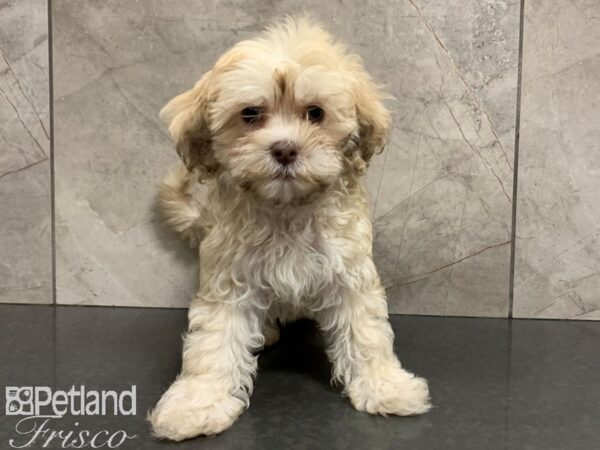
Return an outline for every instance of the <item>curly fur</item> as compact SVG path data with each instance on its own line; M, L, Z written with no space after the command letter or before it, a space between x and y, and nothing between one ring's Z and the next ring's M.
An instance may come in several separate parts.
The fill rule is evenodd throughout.
M219 59L212 70L203 76L193 89L173 99L160 114L167 121L184 165L167 176L158 195L167 223L194 245L200 245L200 287L189 309L189 328L184 341L182 372L148 416L156 436L177 441L201 435L213 435L229 428L248 405L257 364L256 351L278 339L277 323L304 317L315 319L325 335L334 379L342 383L355 409L375 414L411 415L426 412L430 406L427 382L402 369L393 349L393 333L389 324L385 294L372 260L372 233L367 196L360 179L373 155L384 147L390 120L380 92L364 70L359 58L349 54L325 32L305 19L287 21L282 25L273 27L254 40L241 42ZM281 167L267 151L274 142L284 140L298 145L298 159L289 167ZM240 111L252 105L262 106L266 117L258 124L246 124L240 118ZM307 104L321 106L326 114L320 123L312 123L302 114ZM191 191L200 181L208 193L204 202L198 201Z

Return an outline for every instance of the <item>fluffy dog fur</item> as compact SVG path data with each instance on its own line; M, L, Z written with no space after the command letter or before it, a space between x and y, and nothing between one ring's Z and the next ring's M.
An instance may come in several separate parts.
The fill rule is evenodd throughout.
M389 324L385 294L372 261L372 232L366 193L360 180L373 154L383 149L390 121L389 114L381 103L382 95L366 73L358 56L351 55L325 31L304 19L290 20L271 28L256 39L241 42L224 54L191 90L175 97L162 111L184 165L168 176L161 186L160 203L168 224L194 245L200 245L200 287L189 309L189 328L184 340L182 372L148 416L156 436L178 441L201 435L214 435L230 427L248 405L257 364L257 350L278 340L278 325L304 316L316 320L326 337L335 380L341 382L355 409L374 414L414 415L426 412L430 408L427 382L404 370L393 351L393 333ZM296 161L285 166L277 161L270 148L281 142L297 149ZM191 193L198 182L205 184L208 197L202 203ZM310 110L319 107L324 115L311 118ZM242 117L249 112L258 112L251 121Z

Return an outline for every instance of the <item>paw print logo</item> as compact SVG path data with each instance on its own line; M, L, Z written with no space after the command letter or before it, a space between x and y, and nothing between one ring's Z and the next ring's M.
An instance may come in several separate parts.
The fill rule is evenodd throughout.
M5 392L5 399L6 403L5 410L5 415L29 415L33 414L33 387L23 387L7 386Z

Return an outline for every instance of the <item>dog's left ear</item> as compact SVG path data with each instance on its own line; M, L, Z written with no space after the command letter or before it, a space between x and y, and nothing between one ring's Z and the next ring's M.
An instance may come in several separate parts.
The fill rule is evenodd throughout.
M365 171L373 155L382 152L386 143L391 120L389 111L385 107L382 102L384 96L382 93L362 67L357 65L353 71L354 93L356 113L358 124L358 140L357 138L358 155L353 155L355 160L353 164L356 170L361 174ZM362 161L356 161L356 156L359 156Z

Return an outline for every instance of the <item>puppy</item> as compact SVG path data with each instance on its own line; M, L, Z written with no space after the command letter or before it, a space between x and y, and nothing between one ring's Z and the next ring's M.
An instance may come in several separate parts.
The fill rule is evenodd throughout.
M174 98L161 110L184 165L164 179L158 199L168 224L200 250L200 287L189 309L189 328L184 340L182 371L149 415L155 436L179 441L201 435L214 435L228 429L248 405L257 366L257 350L278 340L278 325L302 317L314 319L326 337L327 353L333 365L333 379L342 383L354 408L373 414L416 415L430 409L427 382L404 370L393 351L393 333L389 324L385 294L372 259L372 233L367 196L361 180L372 156L383 149L391 116L381 103L382 94L365 71L360 59L307 19L289 19L279 26L271 27L260 37L239 43L220 58L192 89ZM202 182L209 194L201 203L192 192Z

